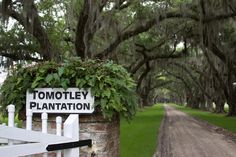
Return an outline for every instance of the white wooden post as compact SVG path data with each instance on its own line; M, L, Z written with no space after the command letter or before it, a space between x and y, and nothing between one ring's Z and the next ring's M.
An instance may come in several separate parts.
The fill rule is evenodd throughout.
M56 128L57 132L56 130L56 135L61 136L62 134L62 117L58 116L56 118L56 125L57 123Z
M76 141L80 140L79 139L79 115L77 114L70 114L66 121L65 120L64 127L64 136L67 137L71 138ZM74 148L72 149L64 150L64 157L79 157L79 148Z
M62 134L62 117L58 116L56 118L56 134L57 136L61 136ZM57 157L61 157L61 151L59 151L61 150L57 151Z
M10 127L14 127L14 120L15 106L11 104L10 105L9 104L7 108L8 110L8 126ZM8 140L8 145L13 145L13 140Z
M12 105L8 105L7 110L8 108L8 126L10 127L14 127L14 120L15 106L11 104Z
M48 114L44 112L44 113L41 114L42 124L42 133L47 133L47 124Z
M47 126L48 114L44 112L44 113L41 114L42 124L42 133L47 133ZM43 157L47 157L47 153L45 153L44 152Z
M26 112L26 117L27 115L26 122L26 130L32 130L32 118L33 114L31 109L27 109Z
M26 130L32 130L32 119L33 113L31 109L27 109L26 112ZM33 156L28 156L31 157Z

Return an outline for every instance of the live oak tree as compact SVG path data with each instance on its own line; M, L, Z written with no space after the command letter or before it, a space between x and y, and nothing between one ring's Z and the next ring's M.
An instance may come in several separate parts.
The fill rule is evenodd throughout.
M155 99L157 91L161 85L165 87L171 92L172 97L179 97L175 87L183 89L183 94L189 106L211 110L213 102L216 104L216 112L223 112L223 105L226 101L229 106L229 116L236 115L235 88L233 84L236 80L236 64L235 45L236 37L235 30L236 2L232 0L212 0L208 1L200 0L195 1L191 0L149 0L145 1L141 0L71 0L57 1L49 0L45 1L21 0L2 0L0 14L2 20L0 28L0 56L4 57L1 64L8 66L14 63L11 61L26 62L39 62L49 60L54 60L58 62L68 58L77 56L84 60L97 58L102 60L111 59L120 64L124 65L132 74L138 84L137 91L140 95L142 104L147 105L151 103ZM160 76L166 78L161 80L154 76Z

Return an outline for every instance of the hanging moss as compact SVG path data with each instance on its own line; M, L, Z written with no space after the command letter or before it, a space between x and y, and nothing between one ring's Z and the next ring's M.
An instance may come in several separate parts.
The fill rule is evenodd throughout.
M0 98L1 100L0 104L4 110L8 104L12 104L16 105L17 111L25 109L26 92L28 88L29 89L49 87L54 88L62 88L66 89L70 87L85 88L91 88L92 95L95 96L95 105L96 109L100 110L105 118L111 119L116 113L119 113L128 119L130 119L135 113L137 103L136 102L137 98L135 92L135 84L129 73L121 66L114 63L110 61L105 62L90 60L84 62L79 59L73 59L60 64L53 62L46 62L35 65L30 67L24 68L19 67L11 72L2 86L1 91L2 94Z

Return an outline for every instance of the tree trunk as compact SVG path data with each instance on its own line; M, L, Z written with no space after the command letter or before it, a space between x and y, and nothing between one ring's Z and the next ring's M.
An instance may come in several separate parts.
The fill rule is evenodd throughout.
M203 95L199 95L199 106L201 110L207 110L206 106L206 102Z
M140 97L140 107L142 107L147 106L148 102L148 98L146 94L142 94L141 92Z
M230 56L227 56L227 60L228 60L227 64L228 70L228 76L227 81L228 89L227 102L229 106L229 109L228 116L236 116L236 89L234 85L235 80L236 82L236 78L234 78L234 76L232 72L232 70L234 66L233 62L229 60Z
M86 0L84 0L83 8L82 9L80 13L78 21L76 30L75 45L76 52L78 57L80 57L84 60L86 56L85 52L85 48L84 37L86 32L85 31L85 27L88 19L89 13L89 2Z
M145 89L145 87L140 91L140 95L142 106L141 104L142 107L147 106L151 105L150 104L149 98L150 90L149 88L148 90L147 86Z
M225 102L221 100L223 99L219 98L215 104L216 105L215 112L218 113L225 113L224 106L225 106Z
M236 116L236 95L235 91L232 93L230 93L229 97L227 102L229 106L229 109L228 116Z
M211 99L206 98L206 102L207 110L211 112L213 111L213 103Z
M235 103L230 105L229 106L229 111L227 116L236 116L236 107Z

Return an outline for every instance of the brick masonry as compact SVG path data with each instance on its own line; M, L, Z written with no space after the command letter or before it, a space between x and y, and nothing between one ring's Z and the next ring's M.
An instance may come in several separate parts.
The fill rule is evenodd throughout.
M81 147L80 150L80 157L119 157L119 148L120 140L119 142L120 126L120 121L119 116L115 116L112 121L108 121L107 119L104 119L102 115L98 113L94 113L96 114L88 115L80 115L80 140L88 139L92 139L93 143L93 144L92 148L86 147ZM55 134L56 130L56 125L55 120L58 115L54 114L49 114L48 118L48 132L54 134ZM33 124L33 130L36 130L41 131L41 120L37 117L41 117L39 115L35 116L34 115ZM63 118L63 122L68 117L64 115ZM55 154L52 154L48 156L55 156Z

